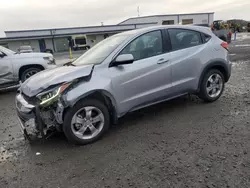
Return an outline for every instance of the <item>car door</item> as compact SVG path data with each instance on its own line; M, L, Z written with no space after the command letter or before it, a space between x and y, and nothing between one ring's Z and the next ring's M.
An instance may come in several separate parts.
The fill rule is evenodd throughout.
M124 54L131 54L134 56L134 60L133 64L121 65L114 67L110 67L110 75L112 75L112 80L113 92L115 96L118 101L120 109L119 110L121 113L136 109L167 97L170 91L171 85L171 74L170 55L164 46L166 44L163 42L164 32L159 30L143 34L135 39L131 42L121 51L119 55Z
M202 62L201 64L201 59L204 47L202 42L201 33L193 30L181 29L169 29L165 31L167 31L169 35L171 43L172 49L171 55L172 75L172 87L173 95L179 95L196 90L198 81L197 75L199 74L201 68Z
M5 84L6 84L10 83L14 81L13 69L12 65L11 58L10 59L8 55L7 57L5 53L4 55L4 53L0 51L0 87Z

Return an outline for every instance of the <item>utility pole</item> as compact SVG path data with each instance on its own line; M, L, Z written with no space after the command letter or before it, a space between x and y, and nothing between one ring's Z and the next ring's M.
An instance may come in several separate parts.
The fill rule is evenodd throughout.
M140 7L138 5L137 9L138 17L140 17Z

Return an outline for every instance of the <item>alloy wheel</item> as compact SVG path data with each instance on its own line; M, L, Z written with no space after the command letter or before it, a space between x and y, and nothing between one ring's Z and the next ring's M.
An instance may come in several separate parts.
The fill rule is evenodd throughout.
M24 77L25 81L26 80L32 76L39 72L40 71L33 69L35 70L32 70L26 73Z
M209 97L214 98L218 97L221 93L223 89L223 82L222 77L217 73L215 73L211 75L208 79L206 83L206 90Z
M77 111L74 115L71 121L71 129L74 135L80 139L87 140L91 139L97 136L102 130L104 126L105 120L104 115L101 110L96 107L90 106L86 106Z

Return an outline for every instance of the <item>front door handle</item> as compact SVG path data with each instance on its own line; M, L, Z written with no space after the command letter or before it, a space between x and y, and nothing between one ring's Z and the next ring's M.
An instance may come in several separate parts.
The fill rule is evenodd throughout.
M162 58L158 60L157 64L163 64L169 62L169 60L164 60L166 59Z

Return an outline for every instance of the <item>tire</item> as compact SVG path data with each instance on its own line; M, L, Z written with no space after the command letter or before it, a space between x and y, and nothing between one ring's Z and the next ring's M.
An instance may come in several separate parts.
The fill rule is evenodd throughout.
M210 69L205 75L202 81L200 86L200 90L198 94L199 98L205 101L206 102L213 102L219 99L223 92L224 91L225 81L224 75L218 70L216 69ZM221 79L219 84L214 84L214 86L212 85L211 84L209 80L211 78L216 78L216 77L212 75L218 75ZM212 91L208 92L208 90L209 90L213 87L216 88L216 86L221 88L218 88L215 90L217 91L215 95L211 94L215 91L214 88ZM210 85L211 87L209 87ZM217 90L218 89L218 92Z
M63 127L63 131L69 141L75 144L79 144L83 145L91 143L96 141L101 138L104 134L109 128L110 124L110 116L107 107L101 102L97 100L93 99L87 99L80 101L73 107L67 111L64 120ZM98 130L95 136L92 136L93 134L90 127L88 127L88 120L83 120L88 118L85 107L86 108L91 108L93 107L91 114L93 114L90 116L93 116L94 110L98 109L103 116L102 121L95 123L91 123L95 128L95 130ZM78 113L83 115L80 118L84 122L81 124L79 129L75 126L80 124L77 123L75 124L73 123L76 116L79 119ZM77 132L78 131L82 128L84 128L85 126L85 132L81 133ZM89 133L88 137L88 134L87 134L84 139L83 137L85 133ZM98 125L99 123L99 129L98 127L97 123Z
M43 70L39 68L31 67L33 68L29 68L22 73L21 76L21 81L23 82L27 80L28 78L41 71Z

